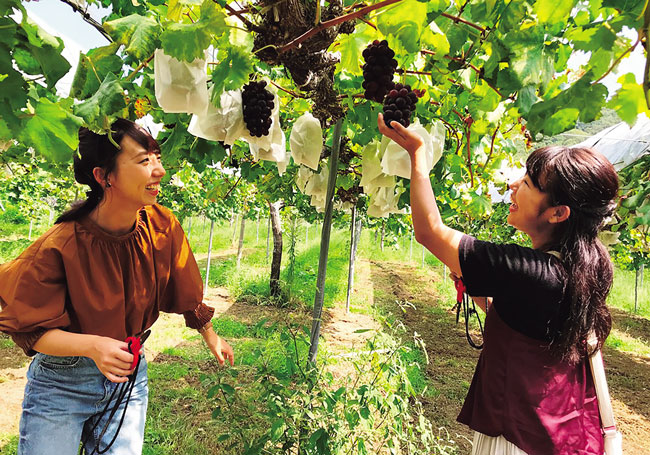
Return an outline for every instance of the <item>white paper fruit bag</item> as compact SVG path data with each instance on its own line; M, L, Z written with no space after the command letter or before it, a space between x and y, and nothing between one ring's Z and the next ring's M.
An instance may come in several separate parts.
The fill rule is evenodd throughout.
M241 113L241 91L228 91L222 93L220 98L221 104L220 108L209 102L203 112L193 115L187 131L194 135L209 140L222 141L231 146L242 134L244 126L245 127Z
M319 120L313 117L311 113L307 112L297 119L292 129L290 137L290 148L292 156L295 162L306 166L317 171L323 146L322 130Z
M384 173L410 179L411 171L411 164L408 152L399 145L390 139L384 136L381 141L380 152L384 151L381 163L382 169ZM424 126L420 124L418 119L406 129L417 133L423 139L425 150L425 155L427 166L427 170L430 171L442 152L442 148L439 143L440 149L437 159L434 159L434 142L430 133ZM442 144L444 144L444 135Z
M192 62L180 61L164 53L163 49L156 49L154 59L155 95L158 103L165 112L172 113L200 113L205 111L208 101L207 76L207 61L203 59L196 59Z
M363 187L366 194L373 192L373 188L390 186L391 187L395 185L395 177L383 173L381 166L381 157L379 147L379 142L375 140L368 144L362 151L362 176L359 184Z

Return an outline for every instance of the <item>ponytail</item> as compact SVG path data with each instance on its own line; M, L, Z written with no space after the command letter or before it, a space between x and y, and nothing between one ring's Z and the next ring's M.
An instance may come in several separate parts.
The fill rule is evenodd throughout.
M551 205L567 205L570 210L569 218L558 225L552 241L542 249L548 250L557 249L561 253L564 266L565 279L564 300L551 324L557 333L551 343L551 350L558 358L576 364L589 353L586 341L592 331L596 334L599 348L603 345L611 329L611 316L606 304L606 298L610 290L613 279L613 268L607 251L597 236L608 218L614 213L618 191L618 177L611 163L602 155L588 148L544 147L533 152L527 160L527 172L536 187L548 195Z

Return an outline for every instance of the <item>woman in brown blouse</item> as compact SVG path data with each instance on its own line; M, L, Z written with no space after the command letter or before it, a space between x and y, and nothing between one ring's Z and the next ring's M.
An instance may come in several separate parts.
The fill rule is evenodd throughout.
M83 127L79 133L79 153L74 156L75 179L91 187L87 199L59 217L55 225L14 260L0 266L0 330L8 334L29 356L35 356L29 368L20 427L19 454L76 454L81 440L87 452L100 451L117 435L115 442L107 453L141 454L147 401L146 361L142 355L122 425L118 432L124 401L111 421L109 399L119 384L130 380L133 358L124 339L139 336L153 325L161 311L183 314L187 326L198 330L220 364L234 361L232 348L213 331L211 320L214 310L202 303L202 280L188 242L178 221L170 211L155 203L165 171L161 163L159 146L147 132L133 122L121 119L112 124L111 137L96 134Z

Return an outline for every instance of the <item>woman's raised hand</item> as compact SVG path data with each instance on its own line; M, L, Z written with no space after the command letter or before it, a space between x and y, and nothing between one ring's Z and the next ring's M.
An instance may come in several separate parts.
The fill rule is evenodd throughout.
M122 383L128 380L127 376L133 372L131 366L133 359L133 355L128 350L128 343L116 340L112 338L100 336L95 336L92 340L90 347L89 357L93 360L102 374L113 383Z
M395 121L391 122L392 129L385 125L383 114L379 112L378 117L378 123L379 131L385 136L391 139L406 150L412 158L419 148L423 147L424 143L421 137L417 134Z

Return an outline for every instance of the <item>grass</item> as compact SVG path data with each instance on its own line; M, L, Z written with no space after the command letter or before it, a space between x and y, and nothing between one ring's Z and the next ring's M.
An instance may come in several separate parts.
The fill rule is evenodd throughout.
M615 267L614 272L614 279L608 300L608 305L625 311L631 313L635 313L634 300L636 275L635 271L622 270L622 269ZM646 267L643 279L643 286L638 290L636 314L646 318L650 318L650 276L649 267Z
M18 444L19 436L15 434L9 434L0 432L0 455L17 455L17 448Z

